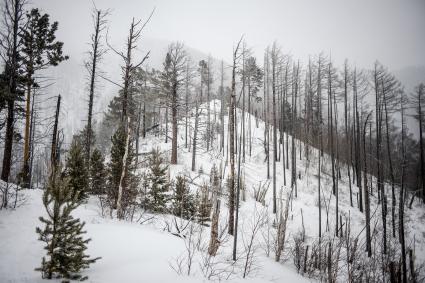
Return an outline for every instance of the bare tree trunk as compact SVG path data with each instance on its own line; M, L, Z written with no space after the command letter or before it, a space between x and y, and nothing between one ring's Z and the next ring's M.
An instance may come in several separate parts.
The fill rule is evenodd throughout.
M31 116L30 121L31 121L30 134L30 156L29 175L29 189L33 188L32 187L33 173L34 150L34 143L36 128L36 116L34 107L35 103L35 99L32 100L31 112Z
M275 43L274 42L271 56L272 62L272 111L273 133L273 187L273 213L276 214L277 205L276 200L276 172L277 150L277 134L276 111L276 71L278 56L278 51Z
M292 136L291 141L291 156L292 160L291 171L292 172L291 177L291 187L293 191L295 188L295 198L297 197L297 193L296 170L296 156L295 133L295 125L297 117L297 104L296 106L297 100L298 85L299 73L299 61L297 67L294 66L294 80L293 85L294 83L293 89L294 87L292 94L292 111L291 132Z
M333 119L333 112L332 91L332 80L331 63L329 63L328 78L328 102L329 128L329 135L331 155L331 159L332 179L332 191L334 195L336 194L335 173L335 155L334 150ZM338 223L338 217L336 217L336 223Z
M420 159L421 180L422 184L422 193L423 203L425 203L425 165L424 155L423 134L423 121L422 104L422 98L425 87L424 84L420 84L417 89L418 95L418 110L419 132L419 137Z
M347 151L347 155L348 159L347 162L347 171L349 188L350 200L350 204L353 208L352 190L351 177L350 171L351 153L351 141L349 137L348 122L348 79L348 70L347 61L345 61L344 68L344 113L345 133L345 137Z
M220 93L221 104L220 109L220 124L221 122L220 128L221 132L220 133L221 137L220 144L220 151L222 151L224 157L224 145L225 141L224 132L224 117L225 101L224 94L225 96L224 89L224 64L222 60L221 62L221 74Z
M264 68L265 69L264 90L264 121L265 125L264 138L265 149L266 153L267 169L267 179L270 179L270 159L269 132L269 123L268 119L269 109L268 110L269 104L269 100L268 102L269 96L269 52L268 47L265 53Z
M177 84L173 84L172 97L171 96L172 101L171 105L172 119L172 145L171 160L171 164L177 164L177 147L178 131L177 110L177 99L178 101L177 94Z
M131 137L131 119L128 112L128 105L131 97L131 93L129 89L133 73L136 68L140 67L149 56L149 51L139 63L134 64L132 56L132 52L136 47L137 41L140 39L143 28L149 21L152 16L154 11L152 11L148 19L143 24L141 21L137 21L133 18L131 23L126 45L126 55L116 50L108 43L109 48L115 53L121 57L124 62L123 71L123 84L122 88L123 94L121 120L121 126L125 132L126 136L126 145L123 157L122 171L118 189L117 208L117 215L118 219L123 219L124 215L121 201L124 188L124 179L127 172L127 160L129 152L129 148Z
M189 79L190 81L189 74L189 62L187 62L186 69L185 89L185 148L188 148L188 122L189 116L188 118L189 110Z
M230 160L230 168L229 201L229 210L228 233L233 236L234 232L234 222L235 200L235 120L236 96L236 66L238 58L238 52L239 48L242 38L241 38L237 46L234 50L233 55L232 77L231 88L231 92L230 103L229 116L230 134L229 132L230 140L229 139L230 146L229 150Z
M321 83L322 85L322 78L321 74L322 70L322 58L323 57L319 56L318 65L317 91L318 101L318 118L320 137L320 154L323 158L323 143L322 126L323 122L322 115L322 96L321 92L322 88Z
M237 244L238 232L239 213L239 209L241 184L241 157L243 154L241 149L242 145L242 130L239 135L239 142L238 163L238 172L237 177L238 179L237 184L236 205L236 212L234 233L233 254L233 260L236 261ZM242 126L244 124L241 124L241 128Z
M24 155L22 175L22 187L28 187L29 183L29 173L30 169L29 165L30 157L30 138L31 110L32 82L32 76L30 71L27 79L26 92L26 96L25 117L24 140ZM32 58L29 60L32 62Z
M252 154L252 129L251 122L253 114L251 103L251 76L248 76L248 116L248 130L249 148L249 155L251 158Z
M288 87L288 75L289 63L287 63L285 69L284 88L283 88L281 112L282 128L282 136L281 134L282 142L282 164L284 184L286 187L286 170L287 166L285 164L285 155L287 158L288 150L287 152L288 144L286 139L286 144L285 141L285 131L287 137L286 126L286 114L285 109L287 97ZM285 152L285 147L286 149L286 155Z
M123 219L124 217L124 213L122 207L122 196L124 188L124 180L127 173L127 161L129 153L129 148L131 136L130 118L128 117L127 123L126 128L127 126L126 133L127 133L126 137L126 141L125 150L122 160L122 170L119 184L117 202L117 218L119 219Z
M210 241L209 243L208 252L210 256L215 256L219 247L220 243L218 237L218 226L220 210L220 206L219 189L217 186L214 186L213 199L213 206L214 204L211 225Z
M401 106L401 128L402 126L401 132L402 136L401 139L402 161L401 185L399 199L399 235L401 247L401 253L402 261L401 259L402 269L402 273L403 283L407 283L407 270L406 261L407 263L406 254L405 238L404 217L404 197L405 191L404 193L405 164L406 160L405 147L405 132L404 109L404 101L403 93L401 93L401 100L400 98Z
M8 51L10 55L9 61L6 67L9 76L8 81L8 88L11 96L7 101L7 109L6 128L4 150L2 167L1 180L8 182L11 169L12 154L14 134L15 114L15 101L17 94L18 49L19 42L18 38L19 28L19 23L21 19L25 1L21 0L14 0L5 4L12 5L8 15L5 11L4 17L10 20L11 26L6 27L12 39L12 46L7 46L10 48Z
M393 167L391 154L390 145L390 144L389 121L387 105L387 99L384 88L383 83L381 80L383 92L383 97L385 116L386 137L386 141L388 156L388 161L389 165L391 182L392 202L391 218L392 222L392 231L393 237L396 237L395 218L396 199L395 198L395 180Z
M245 55L246 53L245 42L243 43L242 60L242 106L241 129L242 139L240 139L240 142L242 142L242 162L245 163L245 141L246 143L245 134L246 134L245 127L245 111L246 113L245 104L245 99L246 101L245 94L245 82L246 78L245 73Z
M146 130L147 132L146 125L146 102L143 102L143 107L142 118L143 116L142 125L142 137L145 138L146 138ZM153 112L155 112L155 108L153 108ZM155 125L155 124L156 123L152 124Z
M338 237L338 230L339 226L338 219L339 221L338 208L338 196L336 184L335 167L335 160L334 141L333 116L333 103L332 74L333 76L332 70L332 66L331 61L328 66L328 107L329 135L331 155L331 159L332 181L332 191L335 196L336 203L335 204L335 232Z
M168 98L167 101L165 104L166 104L165 109L165 118L164 116L165 120L165 143L168 143L168 120L169 116L168 111L169 105L168 107L169 102L168 104Z
M364 169L364 189L365 207L365 211L366 233L366 250L368 254L368 257L371 257L372 253L371 246L371 241L370 220L370 199L369 194L370 196L369 190L367 184L367 174L368 174L366 150L366 129L369 118L372 113L371 111L366 118L363 129L363 137ZM369 135L373 134L370 131Z
M139 102L138 112L137 121L137 125L135 137L135 141L136 157L135 163L136 165L138 164L139 146L140 130L142 115L142 102Z
M335 189L336 211L336 230L340 229L340 235L342 238L342 221L338 222L338 216L341 220L341 215L339 215L339 182L340 176L339 172L340 172L339 168L340 161L339 152L338 131L338 110L335 95L335 91L333 94L334 113L335 131L336 140L335 138L335 147L336 153L335 170L337 175L335 178ZM338 236L338 232L337 231L336 236Z
M58 122L60 110L61 99L61 95L58 95L56 108L54 125L53 130L52 138L51 153L51 163L54 164L56 163L57 155L57 140L58 126Z
M210 91L211 79L210 75L211 70L210 69L211 60L212 59L208 58L207 69L207 80L206 84L207 88L207 119L206 138L206 144L207 150L208 152L210 148L211 134L211 116L210 95Z
M90 79L90 86L88 110L87 128L86 149L86 157L87 171L90 167L90 163L92 136L92 124L93 106L95 90L95 85L97 73L97 68L98 62L101 58L104 52L101 49L100 45L101 33L106 23L104 19L106 15L106 13L100 10L96 10L95 15L95 30L93 35L92 33L92 41L91 45L93 49L90 54L91 54L91 63L86 67L92 67L89 71Z
M319 239L321 238L322 232L322 227L321 206L321 167L321 154L319 149L318 152L318 202L319 228Z
M322 126L322 108L321 85L321 57L319 57L318 67L317 90L317 106L318 118L317 116L318 124L319 145L318 156L318 197L319 219L319 246L320 246L322 231L322 213L321 184L321 171L322 163L321 159L323 151L323 147Z
M192 163L191 170L194 171L196 170L196 156L197 138L198 131L199 117L199 110L198 101L196 97L195 102L195 120L194 131L192 140L193 144L192 153Z
M381 111L381 107L382 103L379 91L378 64L376 62L375 67L374 75L375 85L375 92L376 122L376 155L377 177L377 185L378 191L380 191L382 203L381 207L382 209L383 242L383 254L387 255L386 227L386 202L384 201L386 197L385 194L383 180L381 170L381 142L382 138L381 133L381 124L382 120Z
M357 84L357 80L356 69L354 72L353 86L354 98L355 126L355 153L356 173L357 185L359 189L358 193L359 197L358 200L358 204L360 212L363 212L363 200L361 180L361 174L360 151L360 121L358 107L358 101Z

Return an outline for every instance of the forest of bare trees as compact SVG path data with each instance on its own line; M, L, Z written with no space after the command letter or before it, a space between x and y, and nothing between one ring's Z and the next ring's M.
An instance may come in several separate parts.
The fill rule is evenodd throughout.
M177 273L190 275L195 253L201 253L200 268L206 279L228 279L241 267L241 278L254 273L256 256L261 248L279 264L291 259L298 273L325 282L419 282L424 279L422 263L414 260L416 247L409 215L425 205L425 162L423 141L425 86L422 82L410 93L385 65L378 61L370 63L369 68L360 68L348 59L341 65L324 53L296 59L277 42L271 43L259 58L243 35L228 47L232 62L219 61L210 55L198 61L193 59L189 48L179 41L171 42L167 47L161 66L149 67L147 63L153 50L139 52L144 43L144 32L155 16L155 9L142 19L131 18L122 50L112 43L108 30L110 11L93 8L90 38L82 39L89 42L85 64L87 117L82 128L71 137L64 137L62 109L64 92L51 97L53 115L44 115L40 99L44 100L51 81L43 72L69 59L66 53L67 43L55 39L60 24L24 0L4 0L0 38L2 69L0 77L0 138L2 154L0 204L1 209L16 209L25 189L43 190L43 203L50 219L40 218L45 230L37 228L41 241L45 242L47 254L40 268L43 278L63 277L70 279L85 279L73 276L100 258L89 259L84 253L88 242L80 237L84 224L72 220L71 212L89 199L96 200L102 217L141 223L164 214L164 230L185 241L187 256L178 260L173 268ZM94 117L94 108L101 93L98 85L112 85L119 89L101 116ZM120 77L111 77L100 69L107 52L120 59ZM224 247L230 247L232 264L218 261ZM313 195L314 203L300 208L295 204L308 194ZM256 208L249 226L246 212L252 198ZM73 255L65 237L71 237L79 254ZM203 230L208 230L207 247L203 247L201 239ZM265 170L247 173L252 163ZM305 219L306 209L313 211L314 219ZM298 222L299 231L290 231L291 222ZM68 253L65 259L56 256L57 249ZM416 121L417 128L407 127L407 119ZM351 223L352 215L362 220L356 224ZM262 181L254 184L251 174ZM315 223L307 228L305 223Z

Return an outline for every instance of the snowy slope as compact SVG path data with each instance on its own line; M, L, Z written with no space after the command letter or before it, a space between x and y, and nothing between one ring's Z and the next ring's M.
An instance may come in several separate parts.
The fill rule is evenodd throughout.
M247 119L251 119L253 135L252 157L249 156L247 147L246 162L241 165L246 187L245 201L241 201L238 244L238 260L235 265L231 261L233 238L229 236L225 238L213 263L215 269L223 274L211 277L216 280L229 278L231 282L311 282L312 280L297 274L291 252L294 237L305 227L307 243L316 241L318 233L317 176L316 157L312 157L310 166L303 161L297 160L297 172L301 174L301 179L297 181L298 195L291 203L285 249L282 261L277 264L274 260L274 253L272 245L275 229L272 224L276 219L271 210L272 184L268 190L265 207L252 198L253 186L257 186L259 182L268 182L263 145L264 123L258 120L258 128L254 118L247 114ZM99 261L91 266L84 274L89 276L89 282L200 282L207 281L203 264L206 257L202 249L195 252L191 273L188 277L186 267L182 266L183 274L178 275L178 261L186 263L188 242L187 229L184 233L186 238L175 237L177 232L173 221L180 223L183 228L186 223L169 215L152 215L144 214L141 219L135 219L132 223L101 217L97 199L92 197L89 202L77 209L76 216L85 221L88 235L93 240L89 244L89 255L103 257ZM26 202L15 210L0 210L0 282L44 282L39 272L33 270L39 266L44 252L35 232L35 227L40 224L38 217L44 214L41 198L42 190L23 191ZM209 180L209 172L214 163L218 167L226 164L227 153L221 154L217 148L219 136L215 137L212 150L207 153L202 136L205 132L206 111L205 103L202 107L195 173L191 171L192 147L184 148L184 126L182 121L179 127L179 138L178 165L170 166L170 179L181 173L189 178L193 190ZM417 264L425 260L425 228L423 224L425 216L423 207L415 203L412 209L406 211L407 229L409 233L407 243L411 244L415 238L415 249ZM344 223L350 216L352 234L364 237L364 215L349 205L348 184L343 173L339 184L340 192L339 209L344 217ZM253 268L247 279L242 279L245 249L252 231L252 226L260 216L264 217L265 223L257 234L254 243L255 248ZM333 232L334 222L335 199L331 193L331 182L329 166L323 166L322 187L326 203L329 207L329 227ZM141 152L147 152L157 146L167 154L170 154L171 143L164 143L164 135L156 136L151 135L141 141ZM285 170L287 187L284 185L282 163L277 162L277 180L278 195L284 205L290 189L290 170ZM210 229L203 226L195 225L196 237L203 247L208 244ZM228 215L225 195L221 201L220 231L226 230L225 225ZM372 196L372 223L381 217L376 198ZM217 122L220 106L219 101L213 101L210 105L215 111ZM322 230L326 229L326 210L322 208ZM346 281L342 271L337 281ZM189 123L193 126L195 119L191 118ZM326 155L324 164L329 165ZM227 130L227 117L225 117L225 127ZM192 126L189 135L189 143L192 132ZM314 150L311 156L318 156ZM239 109L237 120L241 118ZM223 169L228 174L228 166ZM214 111L210 119L214 120ZM198 172L202 168L203 174ZM358 189L353 187L354 193Z
M100 217L96 198L91 198L89 203L78 208L75 215L85 221L88 235L92 240L89 244L88 253L92 256L102 256L100 260L83 273L89 276L88 282L200 282L204 279L200 274L189 276L177 276L175 271L170 267L174 259L184 252L185 246L182 239L160 229L154 225L123 222ZM40 265L43 254L42 242L38 242L35 227L39 225L38 217L44 214L44 208L41 201L42 190L27 190L23 192L26 199L25 203L15 210L0 211L0 282L48 282L41 279L41 274L33 270ZM267 263L264 270L269 276L252 280L252 282L267 282L274 278L287 278L294 282L310 282L297 274L291 268L283 267L276 263ZM231 282L240 282L237 278Z
M293 242L293 237L304 229L306 234L306 242L310 243L318 239L319 222L318 211L318 192L317 163L318 154L316 149L312 149L309 163L306 162L304 155L304 145L301 144L303 155L302 160L297 159L297 174L302 178L297 180L298 196L292 200L289 215L288 232L286 237L289 243ZM241 203L241 220L252 218L255 202L252 196L254 187L260 183L271 182L267 177L267 170L263 143L265 123L258 119L258 126L254 116L246 114L245 120L251 119L252 131L252 153L250 158L246 147L246 161L241 166L242 175L245 180L246 190L246 201ZM350 205L348 180L345 167L341 169L342 177L339 181L339 203L338 207L344 224L350 221L350 232L353 238L359 236L360 242L365 239L365 217L357 207L356 195L359 188L352 184L354 208ZM423 205L415 200L412 209L405 209L405 216L406 244L414 249L416 265L419 266L425 262L425 210ZM332 193L332 185L330 157L325 154L322 167L321 185L322 191L322 235L332 237L335 225L335 197ZM214 143L214 150L206 152L205 143L202 139L202 134L205 130L206 112L207 104L203 104L200 119L201 125L197 158L197 171L202 167L202 171L208 175L213 164L219 166L221 161L226 165L227 151L223 155L217 150L219 138L218 134ZM171 169L171 176L182 174L196 178L198 172L191 172L191 146L184 149L184 123L179 126L179 140L178 165L174 165ZM277 162L276 184L278 199L281 195L283 206L290 191L290 167L284 171L282 162ZM378 203L375 187L375 195L371 195L371 223L373 229L381 230L381 207ZM153 144L169 154L171 150L171 142L164 144L164 134L159 138L150 137L146 140L141 140L145 145L144 151L148 151ZM270 184L266 199L270 222L277 218L272 213L272 184ZM216 111L216 119L219 120L220 101L216 100L210 103L211 115L211 121L214 120L214 108ZM387 223L388 227L387 233L391 234L390 222L391 218L391 207L388 203ZM240 124L242 112L237 109L238 133L241 129ZM225 136L227 133L228 117L225 115ZM390 186L386 184L387 197L390 198ZM296 141L298 159L300 143ZM326 219L326 206L328 208L330 218ZM345 281L343 271L338 280ZM193 129L195 118L191 118L190 123ZM291 151L291 139L289 135L289 155ZM397 210L399 192L396 187ZM289 249L286 249L286 257L291 257ZM227 135L225 140L225 152L227 147ZM227 214L226 206L222 212L222 214ZM394 243L398 243L398 239L391 239ZM200 186L203 181L198 180L196 181ZM286 174L286 186L284 182L284 174ZM272 174L272 165L270 165L270 174ZM209 177L204 175L205 182ZM229 169L225 167L225 175ZM221 219L225 221L227 215ZM331 232L326 232L328 227ZM258 202L256 207L261 206ZM364 245L360 248L365 250ZM272 144L270 146L272 152Z

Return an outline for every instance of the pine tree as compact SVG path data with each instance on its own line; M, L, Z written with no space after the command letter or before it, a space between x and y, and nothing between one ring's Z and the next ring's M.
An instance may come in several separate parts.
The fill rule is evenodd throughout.
M76 139L74 139L71 145L66 163L66 174L69 179L69 184L73 190L75 195L79 194L78 195L78 201L85 201L88 197L88 176L85 164L85 157L83 151L83 147L81 143Z
M213 164L213 165L210 172L210 182L211 186L213 186L219 182L219 181L218 177L219 179L217 168L215 164Z
M107 173L104 164L104 158L102 154L98 148L94 149L91 155L90 162L90 193L93 194L99 195L100 194L104 194L106 189L106 177Z
M90 160L91 159L87 159L88 153L87 149L89 141L88 143L88 140L90 135L90 148L92 148L95 146L96 142L96 137L94 132L92 128L91 127L90 134L89 134L87 124L78 134L74 136L74 139L76 139L79 141L83 148L83 153L85 157L86 162L89 162ZM94 124L95 124L95 122L91 123ZM89 168L89 166L86 167Z
M149 157L149 171L146 176L147 180L150 185L150 189L147 196L146 203L148 209L154 212L165 212L168 199L168 192L170 185L167 179L167 174L168 166L164 165L164 159L162 155L158 149L152 151Z
M22 52L22 58L26 98L25 109L24 147L24 158L22 174L24 186L28 187L30 174L30 152L31 140L30 135L31 113L34 109L31 109L31 100L34 95L33 89L41 87L37 82L36 76L38 72L51 66L56 66L61 62L68 59L68 56L64 56L62 50L63 42L57 41L55 34L58 28L58 22L50 23L49 14L40 14L40 10L35 8L26 12L26 19L25 24L20 30L19 36L23 45Z
M196 196L197 202L197 220L200 224L204 225L206 221L210 221L210 220L212 205L211 199L209 197L209 188L207 184L205 184L201 186L201 187L198 191Z
M182 43L177 42L169 45L164 64L164 70L162 74L163 86L168 105L166 110L170 107L172 119L172 141L171 164L177 164L178 131L178 113L180 109L180 103L179 90L185 79L184 75L186 70L187 55ZM166 135L169 133L166 130Z
M195 207L194 198L189 189L186 182L186 178L182 176L176 176L176 182L174 186L174 191L172 199L172 206L173 214L182 218L190 219L194 215L195 211Z
M7 85L1 93L4 102L7 108L7 117L5 122L4 145L1 179L8 183L12 165L12 159L13 143L15 139L15 126L18 112L17 105L22 98L24 94L20 81L23 79L20 68L22 61L21 51L22 47L22 41L18 39L23 18L25 2L24 0L9 0L3 1L2 26L2 31L0 34L0 40L2 47L2 57L4 60L4 79L7 80Z
M43 229L37 226L36 231L39 235L39 240L47 244L44 248L47 252L47 256L42 258L42 266L35 269L42 272L42 277L50 279L55 278L63 278L77 280L83 280L88 277L82 277L79 273L82 269L86 269L99 258L91 258L85 253L89 239L83 239L82 234L86 233L83 230L85 223L77 219L73 218L71 214L80 204L79 198L72 187L70 178L61 173L59 167L55 173L51 175L47 187L44 192L43 197L43 203L46 209L48 218L40 217L39 219L45 226Z
M117 205L118 192L122 171L123 159L126 143L126 134L123 127L119 127L111 138L112 142L111 153L111 159L108 165L108 187L107 191L109 202L112 208L115 209ZM138 177L134 174L135 168L134 159L135 155L132 143L130 142L128 158L127 159L127 172L125 173L123 194L122 199L122 207L124 211L132 203L134 203L137 193Z

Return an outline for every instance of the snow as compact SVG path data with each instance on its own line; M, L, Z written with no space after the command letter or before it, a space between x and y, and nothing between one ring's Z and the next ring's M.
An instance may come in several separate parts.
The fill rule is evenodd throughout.
M88 246L88 255L103 257L82 274L89 276L88 282L203 282L208 281L203 274L201 264L203 257L202 251L196 252L191 275L179 275L174 269L178 259L185 258L188 239L178 237L169 232L176 232L172 227L170 231L164 228L175 220L171 215L143 215L143 219L153 219L142 223L138 222L121 221L100 216L100 209L96 197L91 197L88 203L80 206L74 214L86 222L87 237L92 239ZM297 273L287 243L283 255L284 260L278 263L274 261L274 251L267 256L264 247L264 234L275 218L271 212L272 184L270 184L266 198L266 208L252 198L253 186L267 181L265 158L263 146L264 123L259 120L257 128L255 118L247 114L245 119L251 119L253 147L251 158L247 147L246 161L241 165L246 187L246 201L241 201L238 244L238 257L244 256L244 247L249 237L253 219L260 214L267 215L269 223L256 235L255 269L246 279L242 279L241 261L235 268L229 282L312 282L309 278L303 277ZM42 243L38 241L35 227L41 225L38 217L46 213L41 201L42 190L23 190L24 204L13 210L0 210L0 282L45 282L34 268L38 267L44 254ZM304 224L307 242L316 240L318 233L317 172L316 162L317 152L312 150L310 165L304 161L297 160L297 172L303 176L297 181L298 195L292 202L289 216L288 229L286 238L289 244ZM196 172L191 172L191 154L192 146L184 149L184 123L179 124L179 139L178 164L170 166L170 178L183 173L193 181L192 190L196 190L197 186L209 180L209 173L214 163L218 168L221 161L225 166L227 153L219 153L217 135L212 151L206 152L202 136L205 131L206 112L202 110L196 164ZM415 202L413 208L406 210L408 241L409 245L415 238L415 249L417 263L425 261L425 228L423 222L425 215L423 206ZM355 207L350 207L346 174L343 173L339 185L339 209L344 219L350 217L352 234L364 237L364 215ZM331 184L329 158L325 154L322 178L322 187L326 203L330 206L329 226L332 232L334 225L335 198L331 194ZM284 204L290 188L290 170L283 171L281 162L277 162L277 194ZM149 152L154 146L170 154L171 143L164 144L163 135L156 137L151 135L141 141L141 152ZM230 268L233 238L229 236L220 248L217 257L218 265L224 268ZM225 197L221 201L220 225L224 224L228 216ZM380 219L380 206L378 209L376 197L371 197L373 220ZM202 226L198 236L203 244L208 243L210 229ZM211 104L211 109L216 109L217 121L221 102L214 100ZM322 207L322 230L326 227L326 211ZM198 170L202 167L204 174L199 175ZM286 174L286 186L284 185L283 174ZM338 281L345 281L342 273ZM225 129L227 129L227 117L225 117ZM194 119L190 118L190 124L194 125ZM353 185L353 193L359 189ZM237 122L241 118L238 110ZM214 120L214 111L210 120ZM229 170L227 165L225 172Z
M178 276L170 265L175 258L184 252L185 247L182 239L148 224L144 225L100 217L96 199L92 197L88 203L78 208L75 215L86 222L87 236L92 239L88 246L88 254L94 257L99 256L103 257L82 274L89 276L88 282L200 282L204 280L200 273L192 276ZM42 190L26 190L22 192L26 199L26 203L15 210L4 210L0 212L0 282L46 282L41 277L41 273L33 270L41 264L41 259L44 254L42 243L38 241L35 227L40 225L38 217L45 214L41 199ZM269 282L273 279L287 278L294 282L309 282L289 268L273 262L265 264L264 274L271 274L262 278L252 279L252 282ZM240 282L240 278L236 278L233 282Z

